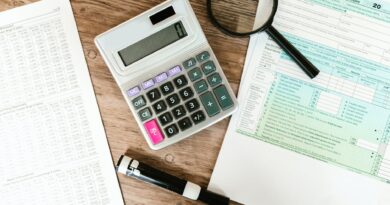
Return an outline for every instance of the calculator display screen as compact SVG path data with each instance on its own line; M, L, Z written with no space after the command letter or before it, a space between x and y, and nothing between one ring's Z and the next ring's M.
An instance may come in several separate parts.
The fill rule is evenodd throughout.
M181 21L178 22L165 28L158 32L153 34L134 44L127 47L119 52L119 54L125 66L127 66L155 52L183 38L188 35Z

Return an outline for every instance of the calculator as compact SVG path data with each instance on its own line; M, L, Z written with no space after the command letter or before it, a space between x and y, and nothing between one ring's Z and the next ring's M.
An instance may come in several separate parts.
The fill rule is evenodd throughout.
M185 0L169 0L127 21L96 37L95 42L104 60L111 72L130 108L150 148L156 150L163 148L186 138L204 129L229 116L238 108L237 100L205 36L189 2Z

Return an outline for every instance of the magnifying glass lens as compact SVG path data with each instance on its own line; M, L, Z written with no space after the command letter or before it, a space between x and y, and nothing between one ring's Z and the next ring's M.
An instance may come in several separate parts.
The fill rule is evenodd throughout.
M273 4L274 0L211 0L211 10L216 22L224 29L232 33L242 33L240 34L249 33L255 31L265 26L269 19L273 18L272 13ZM255 18L257 13L257 19Z

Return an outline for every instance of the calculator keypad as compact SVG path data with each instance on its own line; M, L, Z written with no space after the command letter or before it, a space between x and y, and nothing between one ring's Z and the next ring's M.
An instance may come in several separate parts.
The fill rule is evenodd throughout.
M233 107L234 102L224 83L220 73L217 70L215 64L207 50L197 55L184 61L182 65L184 69L180 66L176 66L162 73L158 74L153 78L147 79L138 85L126 91L127 95L131 99L131 103L137 112L139 118L142 122L147 133L152 143L156 145L164 141L177 135L181 132L191 129L195 129L197 125Z

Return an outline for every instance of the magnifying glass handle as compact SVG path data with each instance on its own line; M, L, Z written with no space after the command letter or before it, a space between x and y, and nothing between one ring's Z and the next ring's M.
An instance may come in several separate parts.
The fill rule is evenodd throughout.
M266 31L275 41L278 45L284 49L284 51L288 53L292 58L301 68L311 79L315 78L320 72L307 58L303 56L301 52L300 52L279 32L272 26L271 26L266 29Z

